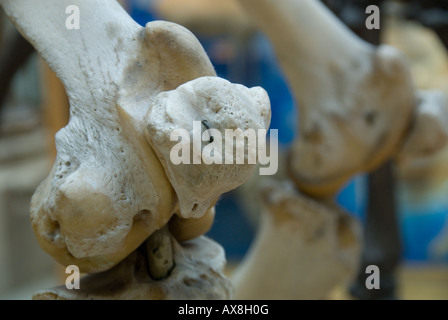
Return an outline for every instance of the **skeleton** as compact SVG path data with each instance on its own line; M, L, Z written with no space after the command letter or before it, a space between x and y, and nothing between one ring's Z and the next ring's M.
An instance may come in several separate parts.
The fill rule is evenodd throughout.
M357 269L360 250L360 226L350 215L331 204L324 204L298 192L290 181L281 182L273 181L267 181L262 190L262 215L257 235L248 253L233 275L232 280L235 285L235 299L323 299L328 297L329 292L337 286L348 283Z
M224 258L211 240L195 241L194 250L180 242L199 237L207 231L213 221L215 204L220 194L238 186L254 171L255 164L223 167L219 170L197 165L179 170L164 156L170 142L170 130L194 120L202 121L203 117L217 129L232 127L267 129L271 117L268 96L261 88L248 89L217 78L207 55L192 33L176 24L158 21L149 23L143 28L133 21L116 1L102 0L42 0L32 3L28 0L1 0L0 4L21 33L30 41L63 82L70 100L70 122L56 136L57 158L49 176L37 189L31 204L31 222L41 247L63 265L76 264L82 272L93 273L104 272L85 280L87 288L96 288L95 280L113 279L114 273L131 275L140 260L135 251L143 252L149 277L154 281L176 275L173 279L155 285L164 290L187 277L194 278L205 290L192 290L193 297L229 298L231 294L230 284L222 274ZM80 31L65 28L66 7L73 4L79 7L81 18ZM136 284L142 294L137 297L155 298L151 292ZM83 292L70 298L96 297L94 292ZM50 298L68 297L62 293L36 296ZM178 98L174 105L162 103L169 96ZM170 298L186 295L186 291L165 295ZM215 276L218 288L206 285ZM208 258L212 258L210 267L201 267ZM181 180L187 172L192 182ZM189 255L190 267L182 258ZM180 286L189 291L189 285ZM227 106L218 111L220 105Z
M145 257L140 251L133 252L123 261L111 269L101 273L91 274L81 278L79 290L67 290L66 285L38 292L33 296L34 299L45 300L71 300L75 299L116 300L127 300L196 299L229 299L233 295L231 283L221 272L215 272L223 269L225 260L223 248L206 237L199 237L181 245L175 241L173 247L174 253L173 257L176 262L176 267L167 278L157 281L148 276Z
M113 0L76 1L83 16L81 30L66 30L63 12L73 1L40 1L50 5L28 10L29 0L0 1L7 13L20 30L34 45L63 81L72 103L70 124L57 135L58 157L48 179L39 187L32 201L32 222L41 246L63 264L77 264L84 272L101 272L84 279L82 292L69 292L61 288L38 293L35 298L185 298L194 283L193 297L228 298L232 296L230 285L222 273L224 258L219 246L203 237L213 221L215 203L220 194L241 184L253 172L254 166L244 166L241 171L219 170L198 166L190 172L192 180L204 182L198 188L166 159L170 148L169 129L186 120L206 121L215 128L224 128L229 124L254 128L268 128L270 115L267 97L263 90L243 88L218 80L203 49L191 33L175 24L154 21L141 29ZM291 152L290 171L295 184L306 193L321 196L331 195L353 174L371 168L396 153L408 128L419 130L420 126L410 127L412 109L416 104L413 86L404 61L398 52L386 46L375 49L353 36L316 1L282 1L275 6L269 0L240 0L259 19L269 17L269 26L261 26L272 40L294 91L301 100L301 134ZM256 244L235 277L237 298L278 298L281 291L288 298L321 298L342 279L347 280L355 269L359 252L357 224L330 204L312 200L286 184L267 188L265 207L266 213ZM208 96L236 111L239 105L231 102L245 101L246 111L236 124L228 113L210 112L207 98L193 93L206 92L208 87L217 89ZM320 253L324 253L332 265L318 270L325 277L318 283L306 280L306 274L322 263ZM280 276L269 282L267 268L280 261L290 261L289 269L279 271ZM289 280L297 265L303 272L301 286ZM107 290L116 278L125 279L121 290L111 292ZM213 174L222 174L225 185L213 184L218 178ZM177 110L191 110L181 116L172 109L173 98ZM422 112L413 114L417 118L427 118ZM297 39L287 37L292 29ZM413 150L404 148L401 157ZM286 245L276 252L278 242ZM311 39L306 47L302 39ZM308 256L310 263L300 264ZM94 15L102 11L100 20ZM300 254L291 255L297 248ZM302 295L306 287L309 295Z
M256 24L267 36L273 45L281 66L288 80L299 107L299 134L293 144L288 160L289 176L298 190L287 184L275 184L263 191L262 216L260 228L247 256L233 277L236 298L285 299L324 299L336 286L346 284L356 273L360 255L360 227L352 217L342 214L331 199L344 183L355 174L371 170L392 157L402 164L424 161L446 146L448 117L446 100L439 92L424 92L415 90L406 60L396 49L386 45L376 48L355 36L318 0L239 0ZM316 237L311 230L320 230ZM339 246L342 242L348 246Z
M300 112L299 136L294 143L291 151L289 165L290 176L301 190L315 196L331 196L350 178L355 174L371 170L392 156L397 151L409 125L416 99L413 84L406 61L399 52L390 46L384 45L377 48L361 40L348 30L320 1L306 0L301 1L287 0L279 2L272 0L239 0L259 27L268 37L274 47L281 66L284 71L297 101Z

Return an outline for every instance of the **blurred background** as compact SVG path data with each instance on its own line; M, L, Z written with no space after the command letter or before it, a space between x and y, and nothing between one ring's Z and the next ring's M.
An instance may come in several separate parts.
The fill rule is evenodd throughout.
M54 134L68 122L68 105L62 85L29 45L24 44L4 15L0 12L0 286L0 299L29 299L34 291L62 283L62 272L48 255L38 246L29 222L29 203L34 190L47 175L55 155ZM282 157L296 134L298 114L295 103L269 42L254 26L235 0L126 0L121 2L139 24L144 25L149 21L159 19L173 21L190 29L202 43L220 77L249 86L262 86L268 93L271 101L272 113L271 129L279 129L280 163L279 177L282 177ZM405 299L448 299L448 147L430 159L396 167L396 196L400 236L402 244L402 260L398 274L398 297ZM410 17L408 4L389 0L382 10L381 41L396 46L408 57L417 86L423 89L439 88L448 94L448 53L442 41L428 25ZM216 219L208 235L224 247L230 267L236 265L247 251L255 234L260 210L254 188L262 178L256 175L242 187L224 195L218 203ZM337 202L348 211L364 222L368 197L366 175L360 175L353 178L338 195ZM365 12L353 11L346 19L366 19ZM439 24L448 23L448 15ZM448 13L441 5L439 12Z

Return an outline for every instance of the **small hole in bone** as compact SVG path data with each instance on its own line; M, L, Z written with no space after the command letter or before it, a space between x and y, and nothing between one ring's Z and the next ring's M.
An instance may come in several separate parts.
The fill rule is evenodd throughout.
M318 144L322 143L323 139L322 132L318 123L314 123L311 128L307 130L303 133L304 137L305 140L310 142L314 144Z
M369 125L374 125L377 115L374 111L368 111L364 116L365 122Z
M60 227L60 225L58 221L51 221L49 227L48 232L48 236L52 243L53 242L54 242L61 232Z
M71 165L71 163L72 162L69 161L65 162L65 165L68 167L72 166Z
M149 223L151 221L152 215L151 211L149 210L141 210L135 215L133 219L134 223L140 221L145 221Z
M196 210L198 206L198 204L194 204L192 208L192 211L196 211Z
M186 286L190 287L195 285L197 282L197 280L195 279L189 278L187 278L183 280L183 282Z

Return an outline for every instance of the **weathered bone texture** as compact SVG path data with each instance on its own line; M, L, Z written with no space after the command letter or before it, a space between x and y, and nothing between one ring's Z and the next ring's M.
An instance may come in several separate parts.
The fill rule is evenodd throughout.
M396 157L397 163L401 167L410 169L414 167L425 165L428 159L432 157L446 146L448 141L448 102L447 98L443 92L438 90L429 90L425 91L421 90L418 93L418 103L409 132L400 150Z
M287 181L283 182L271 181L262 190L262 202L263 210L258 233L246 256L232 277L235 288L235 299L324 299L336 286L346 284L356 275L361 250L360 241L360 226L355 219L335 206L321 203L310 198L296 191L291 182Z
M155 280L161 280L167 278L174 267L173 250L171 236L167 225L161 229L156 231L145 241L140 250L144 250L144 254L147 260L147 270L150 277Z
M256 167L256 163L249 164L248 154L257 152L256 145L246 145L244 164L236 165L229 165L226 160L236 158L236 151L232 156L225 147L225 129L239 129L243 132L249 129L255 129L254 134L259 129L268 129L270 122L270 111L269 98L263 89L258 87L250 89L238 84L232 84L226 80L215 77L203 77L185 84L173 91L165 92L158 95L147 116L149 140L166 171L168 178L175 190L179 200L180 213L184 218L201 217L216 201L221 194L237 187L249 179ZM190 159L188 164L173 164L170 158L170 154L174 147L179 141L170 141L170 137L173 131L181 127L189 132L189 137L187 141L180 141L192 151L188 154ZM211 129L209 135L214 137L212 142L206 141L195 147L194 140L193 121L199 121L206 120ZM205 152L198 164L193 164L194 148L199 156L205 145L215 149L221 164L207 163L207 157L211 152ZM202 140L202 132L206 130L199 122L200 131L196 131ZM238 148L238 143L245 143L243 139L231 143ZM212 130L219 131L222 140L214 134Z
M80 289L74 290L69 290L64 286L38 292L33 296L34 300L139 300L210 299L231 299L233 294L230 282L223 274L225 259L222 247L204 236L181 244L173 240L174 256L176 266L168 278L156 282L147 276L144 256L136 251L115 267L105 272L84 276L80 282Z
M147 131L148 110L168 96L182 96L188 88L201 89L200 83L205 81L216 90L188 97L188 101L176 101L179 115L191 120L204 120L190 113L184 115L183 106L199 104L203 108L208 98L217 105L230 105L236 109L236 103L247 104L250 111L254 113L254 106L262 106L267 114L269 103L258 101L268 97L260 90L244 90L239 86L233 86L217 78L211 63L199 42L191 32L176 24L165 22L152 22L142 27L132 20L116 1L106 0L0 0L5 11L19 30L35 47L62 81L67 91L71 106L69 124L56 134L57 157L51 173L38 189L32 199L31 208L32 225L41 247L63 265L75 264L85 273L106 271L128 256L155 231L165 226L175 213L198 218L193 224L181 219L176 222L178 238L189 239L200 235L207 230L213 217L212 210L213 201L207 202L210 207L200 206L194 216L184 209L185 189L180 188L168 165L156 157L165 151L163 144L153 143ZM80 30L66 29L66 8L70 5L78 6L80 14ZM237 186L226 177L227 171L221 171L222 175L210 176L215 181L206 181L214 201L219 195L215 186L222 183L221 178L229 182L226 189ZM245 105L240 105L238 124L247 122L258 128L261 124L251 120L253 114L245 111ZM224 127L230 114L222 112L208 119L215 127ZM176 90L181 85L190 81L194 82ZM217 90L221 84L225 86L225 90ZM154 151L150 144L161 149Z
M299 127L300 133L291 150L289 168L291 177L302 190L313 195L330 195L340 188L342 184L356 173L373 169L395 153L401 140L409 125L411 113L415 104L414 88L407 64L402 55L395 48L385 45L374 47L358 38L335 17L320 1L310 0L239 0L263 32L268 36L274 47L281 66L288 80L299 107Z

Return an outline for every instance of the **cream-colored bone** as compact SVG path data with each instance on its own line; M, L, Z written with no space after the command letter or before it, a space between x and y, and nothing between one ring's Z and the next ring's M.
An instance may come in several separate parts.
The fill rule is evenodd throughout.
M224 275L225 256L222 247L206 237L200 237L185 243L181 245L173 240L174 257L176 264L169 277L160 281L156 281L150 278L146 272L145 259L144 255L136 251L119 264L110 270L101 273L89 275L81 278L79 290L69 290L64 286L38 292L32 298L36 300L154 300L219 299L231 299L233 294L230 282Z
M261 199L263 209L259 228L255 239L244 259L231 277L235 287L235 299L324 299L335 287L347 284L356 274L361 250L360 241L360 225L355 219L335 206L322 203L314 200L298 192L289 181L282 182L272 181L267 185L263 187Z
M302 190L314 195L329 195L335 193L353 174L373 169L395 153L404 134L410 123L410 116L416 101L413 85L406 61L399 52L392 47L385 45L375 47L357 37L330 12L319 0L239 0L262 31L266 34L273 45L281 66L288 80L299 107L299 136L294 143L290 154L289 169L291 177Z
M185 241L193 239L203 234L206 234L211 228L214 221L215 213L215 207L213 206L200 218L183 218L179 215L175 214L172 218L169 223L169 230L172 235L181 243Z
M149 111L146 120L148 124L148 139L165 168L168 177L178 196L180 213L183 218L197 218L202 216L216 201L221 194L235 188L248 180L253 173L257 162L249 163L248 155L252 152L257 152L257 145L246 143L244 158L244 164L230 165L226 162L229 155L225 147L226 130L239 130L243 132L250 129L257 135L259 129L268 129L270 122L270 110L269 99L266 92L258 87L249 89L241 85L231 83L226 80L216 77L203 77L184 84L175 90L159 94ZM193 156L196 148L199 155L203 154L203 150L208 145L217 147L221 164L207 163L203 156L195 165ZM172 148L180 143L189 145L188 149L193 155L188 154L188 163L173 164L171 154ZM218 130L222 139L215 135L213 141L202 141L202 132L208 129L202 125L202 121L206 121L211 130ZM189 133L187 141L180 141L171 139L171 134L177 129L184 129ZM195 120L201 141L199 145L194 144L194 122ZM237 158L235 150L231 159ZM232 146L237 144L232 141Z
M448 170L447 169L446 160L448 153L448 100L446 96L443 92L436 90L421 90L419 93L419 100L417 108L414 114L411 127L407 136L404 140L401 148L396 157L396 172L401 181L404 183L404 194L409 193L409 197L414 201L420 201L424 198L428 201L436 201L435 198L440 197L443 192Z
M448 102L447 98L443 92L438 90L420 90L418 93L418 103L409 132L399 152L396 157L397 162L399 166L410 169L412 166L416 166L425 162L443 149L447 145L448 139Z
M166 173L160 159L149 144L145 117L151 105L168 91L175 95L179 86L201 77L215 77L215 72L202 46L192 33L177 24L158 21L148 23L144 28L138 25L115 0L0 0L0 4L19 30L35 47L63 82L70 100L70 122L56 135L57 157L51 173L34 194L31 205L31 221L40 245L58 261L64 265L76 264L84 272L100 272L111 268L130 254L153 233L166 225L178 208L178 185L170 183L175 180L170 172ZM78 6L80 17L80 29L68 29L66 8L73 5ZM195 230L178 230L179 234L198 236L206 229L203 224L182 223L183 228L199 228ZM240 97L243 89L229 85L229 96ZM244 102L249 106L259 103L258 97L249 96ZM211 191L222 182L218 179L211 182ZM212 201L207 208L201 207L202 214L211 209ZM217 103L226 102L226 97L219 96ZM216 84L220 81L216 78L209 81ZM253 115L243 111L245 118ZM214 118L218 127L220 119ZM202 103L205 96L197 101ZM245 109L245 104L237 106Z
M174 267L173 251L172 244L171 235L166 225L163 228L154 232L144 243L145 253L147 261L148 272L151 278L155 280L159 280L167 278Z

